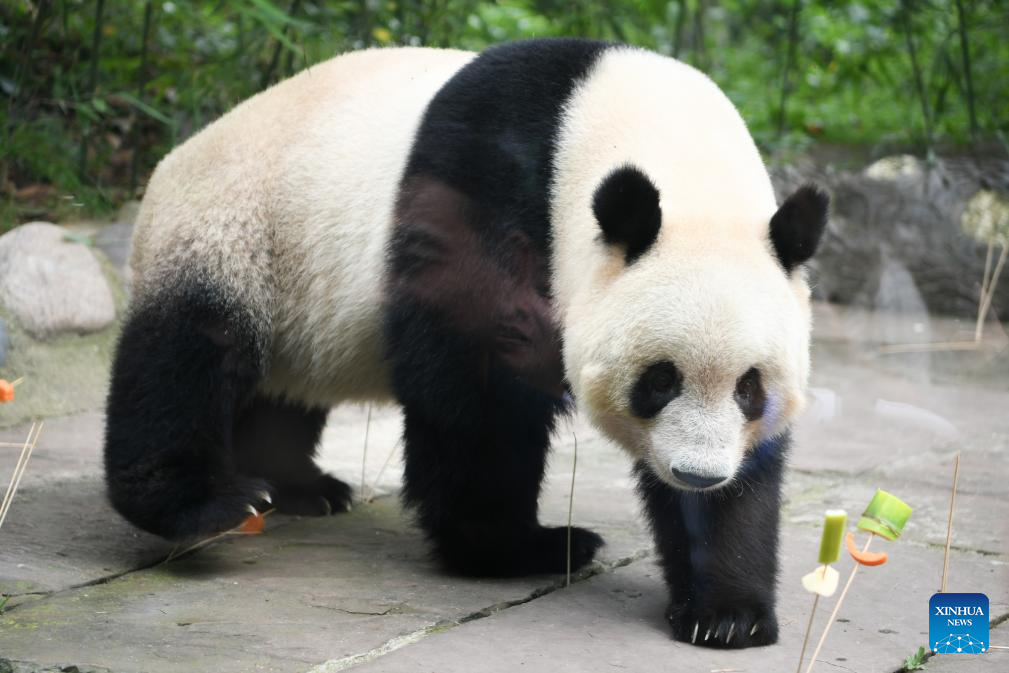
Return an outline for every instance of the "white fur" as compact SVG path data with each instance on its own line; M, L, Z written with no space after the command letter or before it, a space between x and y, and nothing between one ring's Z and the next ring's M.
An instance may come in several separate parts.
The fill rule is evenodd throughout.
M177 283L193 268L193 260L208 260L215 280L255 314L272 343L271 366L261 389L314 405L331 406L346 400L389 399L389 386L379 344L385 249L391 229L397 186L425 106L446 81L475 55L467 52L427 49L386 49L351 53L312 67L241 104L168 155L151 178L139 217L132 262L139 301Z
M606 52L567 106L555 161L553 285L558 319L563 327L565 369L577 397L594 422L635 456L646 459L659 476L675 484L672 468L719 477L733 475L755 440L781 432L800 408L808 371L809 291L800 273L789 279L775 261L768 240L768 222L777 207L768 174L739 114L724 95L708 78L685 64L645 51L628 48ZM661 192L662 226L655 246L627 269L621 251L605 246L591 211L592 195L606 174L627 162L644 171ZM684 392L653 419L643 421L629 413L631 385L648 365L663 358L673 361L684 375ZM736 379L753 366L760 368L769 399L768 412L759 426L747 424L732 398Z

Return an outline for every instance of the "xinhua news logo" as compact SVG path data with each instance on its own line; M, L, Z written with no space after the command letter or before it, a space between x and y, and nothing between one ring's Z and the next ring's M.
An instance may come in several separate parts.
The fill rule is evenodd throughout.
M982 653L987 651L989 644L989 598L983 593L936 593L931 598L929 604L929 637L931 649L935 652L944 654L971 653Z

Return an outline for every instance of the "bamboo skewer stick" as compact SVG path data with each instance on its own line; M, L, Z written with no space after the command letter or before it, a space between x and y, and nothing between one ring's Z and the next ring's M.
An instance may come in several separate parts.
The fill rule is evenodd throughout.
M8 506L8 502L12 499L14 490L18 475L21 471L26 457L28 446L30 445L33 434L36 429L36 424L32 423L25 441L17 446L21 446L21 452L16 463L12 474L11 479L2 501L0 501L0 514L4 513Z
M989 312L998 280L1009 255L1009 245L1003 245L996 265L989 280L987 289L983 292L982 299L982 303L979 313L979 320L976 328L975 339L980 342L983 328L984 318Z
M805 673L811 673L817 658L824 644L830 629L835 620L838 613L861 565L856 562L827 622L823 633L817 644ZM862 550L863 554L867 552L875 535L871 533Z
M968 351L977 350L981 347L978 341L951 341L947 342L937 342L902 344L884 345L879 347L879 352L883 354L916 353L921 352L946 351Z
M368 404L368 411L364 439L362 461L362 467L360 485L361 483L361 492L360 496L362 502L367 499L366 492L366 466L368 446L372 408L371 404Z
M33 423L26 439L4 498L0 506L0 527L2 527L10 508L28 463L44 426L44 421L37 424Z
M224 537L235 535L249 535L253 533L241 532L241 525L235 528L225 531L199 541L180 551L178 551L177 545L160 564L165 564L190 552L203 547ZM265 517L273 513L275 508L270 509L262 512L262 516Z
M987 245L984 271L980 291L978 310L975 329L975 341L980 341L981 334L983 328L984 314L982 309L987 292L993 255L994 243L994 239L989 239Z
M577 437L572 429L572 435L574 442L572 470L571 482L569 494L569 505L567 527L567 546L566 551L567 555L566 564L566 587L570 587L571 583L571 558L572 536L572 523L573 501L577 463Z
M378 485L386 469L390 464L392 459L397 453L401 440L395 444L383 463L369 490L369 497L363 501L369 503L373 501L378 489Z
M952 529L960 465L960 452L958 451L955 457L954 464L954 473L947 528L947 533L944 554L944 560L940 592L945 594L947 587L947 583L949 567L949 561L952 537Z
M820 596L820 593L814 593L814 599L810 615L805 632L799 660L796 670L796 673L801 673L802 664L803 662L816 612Z

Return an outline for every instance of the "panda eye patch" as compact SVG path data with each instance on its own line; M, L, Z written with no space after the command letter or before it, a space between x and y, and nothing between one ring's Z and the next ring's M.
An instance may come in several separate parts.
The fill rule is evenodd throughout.
M672 362L666 361L659 361L649 366L640 376L632 389L630 399L630 407L633 414L641 418L651 418L658 414L667 404L681 393L682 387L682 375Z
M737 380L734 394L734 398L745 418L749 421L757 420L762 417L766 401L766 395L761 380L760 370L751 367L746 373Z

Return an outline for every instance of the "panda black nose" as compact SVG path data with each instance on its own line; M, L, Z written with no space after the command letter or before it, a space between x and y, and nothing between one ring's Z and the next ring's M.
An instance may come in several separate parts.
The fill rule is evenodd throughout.
M691 486L698 488L707 488L721 483L727 480L727 477L702 475L697 473L687 472L672 468L673 475L679 480Z

